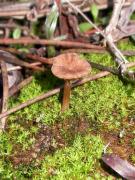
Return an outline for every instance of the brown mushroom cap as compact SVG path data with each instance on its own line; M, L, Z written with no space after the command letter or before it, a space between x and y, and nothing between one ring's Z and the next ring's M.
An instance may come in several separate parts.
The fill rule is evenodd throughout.
M53 74L57 77L61 79L70 80L80 78L85 76L90 72L91 68L90 64L86 61L85 60L81 60L78 54L74 53L65 53L67 54L63 54L58 56L52 59L54 60L53 63L52 69L51 69Z

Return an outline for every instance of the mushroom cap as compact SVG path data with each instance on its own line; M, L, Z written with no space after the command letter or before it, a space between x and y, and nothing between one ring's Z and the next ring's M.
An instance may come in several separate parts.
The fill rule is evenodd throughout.
M74 53L65 53L67 54L63 54L58 56L54 58L53 59L52 72L55 76L61 79L70 80L80 78L86 76L90 72L91 68L90 64L85 60L81 60L81 59L78 54Z

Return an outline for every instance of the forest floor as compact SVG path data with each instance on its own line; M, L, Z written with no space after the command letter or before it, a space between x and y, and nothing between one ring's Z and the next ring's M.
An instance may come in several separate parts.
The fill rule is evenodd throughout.
M133 83L122 82L117 76L110 75L104 78L84 84L84 85L73 89L71 96L70 107L68 111L64 113L60 112L61 105L60 100L62 96L58 94L43 101L26 108L8 117L8 120L6 132L0 134L0 179L32 179L36 180L41 179L56 179L60 180L67 179L78 179L102 180L121 179L108 169L104 165L101 161L101 157L105 146L109 143L107 150L108 152L112 152L127 160L135 166L135 92ZM63 83L63 82L56 78L50 73L39 73L35 75L33 80L27 87L23 88L18 96L10 99L9 107L12 107L51 89ZM106 54L99 55L93 54L88 54L86 55L80 55L86 59L109 66L110 65L116 67L112 57ZM133 43L128 41L121 41L119 45L120 49L125 50L135 50L135 47ZM133 57L129 57L128 61L135 61ZM99 71L93 69L92 74Z

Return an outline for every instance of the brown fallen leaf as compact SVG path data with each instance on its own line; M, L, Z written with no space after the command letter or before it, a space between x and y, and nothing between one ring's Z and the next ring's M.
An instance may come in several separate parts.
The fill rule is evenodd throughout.
M135 180L135 167L131 165L128 161L121 159L118 155L112 154L104 154L102 157L103 162L106 164L112 169L116 172L122 177L128 180Z

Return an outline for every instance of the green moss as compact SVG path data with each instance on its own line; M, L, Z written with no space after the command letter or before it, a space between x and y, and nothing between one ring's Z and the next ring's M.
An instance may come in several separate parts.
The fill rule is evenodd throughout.
M16 120L16 115L20 120L25 121L34 120L38 122L45 121L45 123L52 123L52 118L54 114L54 116L53 120L56 116L57 115L51 112L55 111L55 113L59 113L60 111L60 107L58 110L59 104L58 99L58 95L51 98L41 102L36 103L20 111L19 111L12 116L10 118L11 121ZM26 87L22 90L18 98L15 98L10 100L10 107L17 106L17 105L22 103L37 96L46 92L59 84L59 80L53 77L50 73L46 75L44 74L42 74L38 73L40 74L36 74L32 82ZM48 112L50 109L51 107L51 111L49 112ZM45 118L46 120L46 121L44 120ZM56 109L55 107L56 105ZM49 118L46 118L47 117Z
M15 114L21 119L34 120L49 124L54 123L59 120L61 121L67 118L84 116L91 121L97 123L102 123L107 121L109 126L113 125L120 126L120 121L123 117L127 115L127 110L128 96L127 92L131 91L132 87L129 85L124 85L117 77L113 76L108 77L104 78L97 81L90 82L80 87L74 89L72 92L70 104L70 109L65 113L61 115L60 110L61 105L59 99L59 95L56 95L41 102L35 104L16 113L10 118L12 119L16 118ZM30 85L22 90L20 95L17 100L13 101L12 104L13 105L24 102L25 101L51 89L61 82L54 78L50 74L44 77L36 76ZM114 64L111 57L107 55L100 55L100 57L94 54L90 55L87 55L85 58L108 65ZM95 71L93 69L93 74Z
M56 152L53 156L49 156L45 157L44 161L41 168L35 173L38 175L34 176L34 180L39 179L56 179L60 180L67 179L84 179L88 177L90 177L90 172L91 174L94 170L94 164L97 162L101 155L103 147L102 141L101 141L100 137L96 136L84 136L86 137L77 136L74 141L72 145L72 146L63 149Z
M6 134L1 134L0 141L0 152L1 156L0 165L0 179L12 179L13 177L17 179L29 179L32 177L39 179L65 179L67 175L70 179L87 179L91 178L96 179L111 179L111 177L106 177L98 170L99 164L99 158L101 157L101 153L103 149L103 144L102 139L98 135L102 131L120 131L123 120L128 117L133 118L135 113L134 107L135 97L134 85L130 84L124 83L117 77L113 75L108 75L110 76L91 82L89 82L72 90L69 110L64 113L60 113L61 103L59 94L51 97L15 113L8 118L8 130ZM70 142L65 148L58 150L52 155L47 155L41 163L41 167L37 167L32 164L28 166L26 165L22 165L15 169L12 165L8 157L20 150L27 150L35 141L34 136L37 132L39 128L38 124L47 124L51 126L61 122L68 121L68 119L82 119L80 118L86 119L90 126L91 131L87 136L75 135L75 139L70 137L72 134L67 136ZM64 82L54 77L51 73L44 74L44 73L34 74L34 80L26 87L21 90L21 92L17 98L11 98L9 104L10 108L15 106L31 98L33 98L54 88L62 84ZM117 67L111 56L105 54L101 55L90 54L83 56L86 59L109 66ZM119 47L124 50L133 49L135 48L132 43L126 42L121 42ZM93 69L91 74L95 74L99 70ZM93 130L97 135L90 135ZM64 129L62 128L59 130L64 133ZM133 57L128 59L132 62ZM18 146L18 150L14 148ZM134 147L134 142L132 144Z

